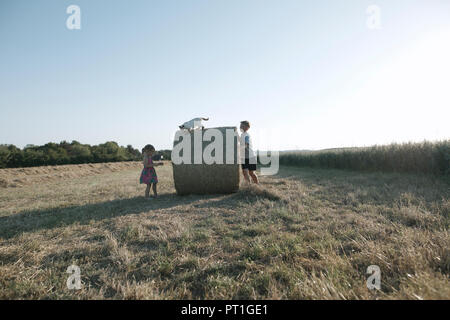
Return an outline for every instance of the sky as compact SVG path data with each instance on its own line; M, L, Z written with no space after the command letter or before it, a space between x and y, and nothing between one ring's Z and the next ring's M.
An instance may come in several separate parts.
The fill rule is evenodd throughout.
M82 143L96 144L111 141L140 148L149 143L160 149L171 148L175 132L180 124L196 117L209 117L206 127L239 126L240 121L249 120L254 148L265 150L317 149L450 139L450 0L314 0L166 0L162 1L50 0L1 0L0 5L0 144L24 145L76 140ZM70 15L66 11L71 4L80 7L80 29L67 29L66 22ZM379 7L378 28L373 28L374 13L367 8L372 5Z

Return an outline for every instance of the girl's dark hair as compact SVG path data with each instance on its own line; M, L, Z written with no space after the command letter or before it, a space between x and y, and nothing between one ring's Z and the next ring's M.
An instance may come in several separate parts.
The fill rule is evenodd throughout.
M155 149L153 145L149 144L148 144L142 149L142 153L146 152L147 151L155 151Z
M250 124L249 121L241 121L241 126L243 124L244 125L249 128L250 128Z

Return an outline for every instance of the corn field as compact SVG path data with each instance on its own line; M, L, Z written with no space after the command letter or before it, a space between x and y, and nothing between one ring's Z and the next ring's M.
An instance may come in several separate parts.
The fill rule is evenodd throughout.
M369 171L402 172L432 174L440 176L450 176L450 140L443 140L445 141L414 143L394 144L361 148L328 149L320 151L288 152L280 154L280 164L303 167L330 168Z

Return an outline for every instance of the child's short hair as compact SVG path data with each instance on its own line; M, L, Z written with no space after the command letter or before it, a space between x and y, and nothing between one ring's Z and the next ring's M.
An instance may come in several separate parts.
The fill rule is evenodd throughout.
M148 144L142 149L142 153L149 151L155 151L155 149L153 145L149 144Z
M241 125L245 125L246 127L250 128L250 124L249 121L241 121Z

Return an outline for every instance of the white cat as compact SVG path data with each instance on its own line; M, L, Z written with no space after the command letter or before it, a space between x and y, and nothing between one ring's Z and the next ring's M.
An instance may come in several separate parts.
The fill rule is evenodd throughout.
M191 120L187 122L186 122L179 126L180 129L186 129L190 131L195 129L200 128L204 129L204 126L202 125L202 121L207 121L210 119L208 118L195 118Z

